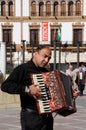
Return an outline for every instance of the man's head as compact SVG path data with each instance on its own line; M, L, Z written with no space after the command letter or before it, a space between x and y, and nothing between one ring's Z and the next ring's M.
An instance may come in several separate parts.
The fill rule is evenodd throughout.
M73 67L70 63L69 67L70 71L73 71Z
M51 50L49 46L40 45L36 50L34 53L33 60L33 61L37 67L45 67L48 63L51 57Z
M79 72L82 72L82 66L79 66Z

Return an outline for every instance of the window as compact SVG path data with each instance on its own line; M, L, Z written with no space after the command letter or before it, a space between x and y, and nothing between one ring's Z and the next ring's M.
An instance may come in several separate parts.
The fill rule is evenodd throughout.
M37 46L39 44L38 39L38 29L30 29L30 45L33 46Z
M54 11L53 9L54 13L54 16L58 16L58 2L55 2L54 5Z
M73 16L73 2L71 0L68 5L68 16Z
M51 16L51 5L49 0L47 3L46 1L46 16Z
M36 16L36 2L34 0L31 5L32 9L31 16Z
M8 16L13 16L13 2L10 1L8 4Z
M74 29L73 32L73 44L76 45L77 45L78 42L81 46L82 42L82 29Z
M58 33L58 29L51 29L51 44L53 47L54 43L55 41L56 43L56 40L54 35L58 36L57 35ZM56 35L55 33L56 31Z
M6 4L3 0L1 3L1 16L6 16Z
M43 13L44 9L44 4L45 3L41 2L39 4L39 16L44 16L44 11Z
M3 29L3 42L9 43L12 42L12 30L10 29Z
M66 5L65 1L62 1L61 4L61 16L66 16Z
M1 16L14 16L14 3L12 1L8 1L8 3L7 3L4 1L2 1L1 4Z
M80 16L81 14L81 5L80 1L77 1L76 4L76 15Z

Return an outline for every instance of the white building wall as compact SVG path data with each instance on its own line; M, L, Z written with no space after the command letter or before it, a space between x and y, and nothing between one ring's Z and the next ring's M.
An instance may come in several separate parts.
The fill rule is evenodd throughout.
M83 0L83 15L86 15L86 0Z
M0 41L2 41L2 34L1 23L0 24Z
M5 78L6 66L6 43L4 42L0 42L0 70L3 74Z
M29 0L23 0L23 16L29 16Z
M23 23L23 39L29 42L29 38L30 40L29 35L29 27L28 23Z
M85 24L84 29L83 40L84 41L86 42L86 22L84 22L84 26ZM85 44L86 44L86 43L85 42Z
M15 43L20 44L21 40L21 24L19 23L13 23L14 27L13 28L13 40Z
M64 45L64 42L68 41L72 41L72 22L67 23L69 22L62 22L64 23L60 23L62 24L61 33L61 41L63 41L62 45L63 43Z
M21 16L21 0L15 0L15 16Z

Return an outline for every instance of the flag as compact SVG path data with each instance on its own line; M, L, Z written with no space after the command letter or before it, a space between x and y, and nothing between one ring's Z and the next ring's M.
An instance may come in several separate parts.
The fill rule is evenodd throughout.
M57 42L58 41L60 41L61 37L61 26L59 26L58 29L56 37Z
M54 30L54 42L56 39L56 30Z

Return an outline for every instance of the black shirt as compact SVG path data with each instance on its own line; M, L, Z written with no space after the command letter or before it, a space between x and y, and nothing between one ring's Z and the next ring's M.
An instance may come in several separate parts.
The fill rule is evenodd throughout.
M2 91L12 94L20 94L21 106L23 109L26 108L37 109L36 104L36 100L31 96L27 93L25 91L25 87L31 85L32 83L31 79L30 74L36 73L47 72L48 70L44 68L40 67L36 67L32 60L31 60L26 63L22 64L15 68L8 78L2 83L1 88Z

